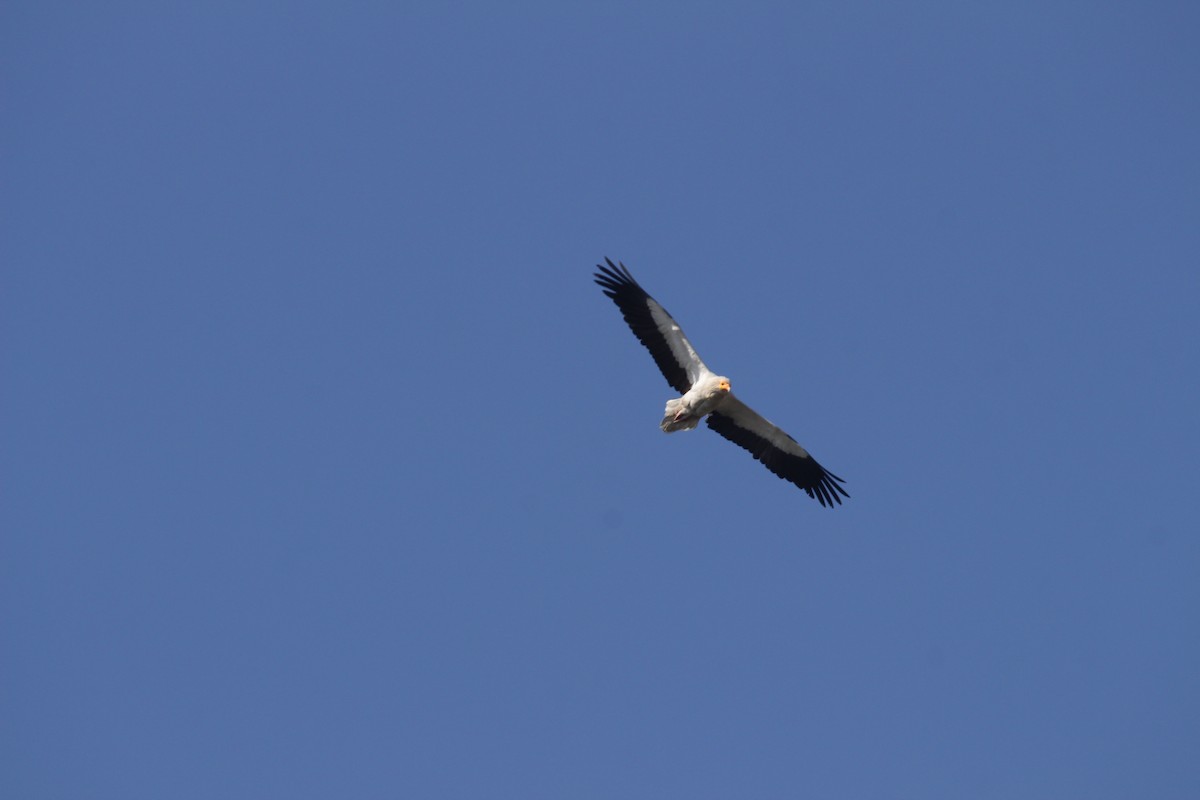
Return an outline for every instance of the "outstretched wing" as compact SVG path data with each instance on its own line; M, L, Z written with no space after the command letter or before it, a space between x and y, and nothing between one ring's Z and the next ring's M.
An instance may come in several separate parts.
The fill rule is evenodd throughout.
M801 446L785 432L765 419L730 393L718 409L707 417L707 424L714 431L748 451L773 473L803 489L825 507L843 503L840 496L850 497L840 484L843 480L825 469Z
M606 258L607 266L597 265L599 272L595 273L595 281L617 305L634 334L649 351L668 383L681 394L686 393L697 380L709 372L678 325L666 310L641 287L622 263L618 266Z

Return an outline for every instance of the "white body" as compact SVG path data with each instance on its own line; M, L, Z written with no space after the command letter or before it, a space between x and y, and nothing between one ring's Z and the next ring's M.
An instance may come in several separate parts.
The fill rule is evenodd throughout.
M667 401L661 426L662 431L669 433L681 430L690 430L695 428L703 417L717 409L729 395L730 382L726 377L713 375L705 369L704 374L682 397Z

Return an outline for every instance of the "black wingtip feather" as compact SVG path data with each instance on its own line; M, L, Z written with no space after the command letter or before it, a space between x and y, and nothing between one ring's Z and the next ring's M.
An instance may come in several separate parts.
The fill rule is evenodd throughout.
M638 283L622 262L615 264L606 256L605 261L607 265L596 264L597 271L594 275L594 282L602 288L604 294L615 302L632 331L650 353L670 386L682 394L687 391L690 386L685 366L676 361L668 343L659 329L651 313L651 304L667 313Z
M746 450L778 477L791 483L804 490L809 497L818 501L822 507L832 508L842 504L842 497L851 497L841 484L844 480L825 469L811 455L802 457L779 449L753 432L739 426L729 417L718 412L708 415L707 425L717 433Z

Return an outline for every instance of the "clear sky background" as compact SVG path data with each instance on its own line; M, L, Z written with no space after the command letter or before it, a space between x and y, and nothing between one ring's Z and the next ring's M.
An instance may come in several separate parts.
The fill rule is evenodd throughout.
M6 3L0 15L3 163L0 610L0 794L7 798L1193 798L1200 795L1200 556L1196 520L1200 413L1200 12L1193 3L37 3ZM848 482L847 505L825 510L708 429L665 437L657 425L670 389L590 275L604 255L621 260L678 319L709 365Z

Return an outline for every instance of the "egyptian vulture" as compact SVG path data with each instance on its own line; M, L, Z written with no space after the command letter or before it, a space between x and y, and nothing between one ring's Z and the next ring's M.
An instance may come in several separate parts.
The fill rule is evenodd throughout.
M667 401L661 428L666 433L694 429L702 418L707 417L707 425L722 436L748 451L774 474L798 486L823 506L833 507L849 495L840 484L845 481L824 468L789 435L744 404L732 393L729 379L709 370L670 314L640 286L623 263L616 265L606 257L607 266L599 265L594 280L615 303L635 335L648 350L671 387L683 396Z

